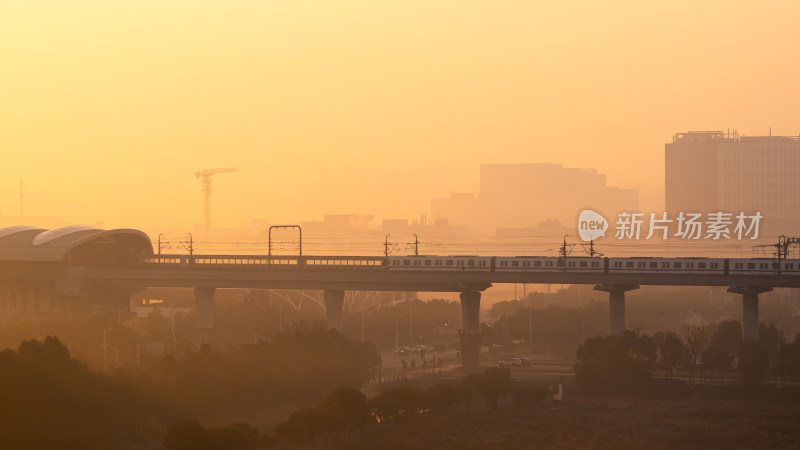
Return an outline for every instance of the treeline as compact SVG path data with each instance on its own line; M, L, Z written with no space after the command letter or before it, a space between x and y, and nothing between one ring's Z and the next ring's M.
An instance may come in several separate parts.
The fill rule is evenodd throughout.
M254 448L255 442L274 444L283 442L301 445L313 443L318 439L338 441L350 441L353 433L362 430L367 426L384 423L433 411L443 410L450 407L463 407L477 402L484 406L495 406L500 396L513 392L509 369L489 366L484 372L468 374L457 384L437 384L425 389L412 387L406 384L385 389L378 395L370 399L357 389L351 388L334 389L316 408L298 410L275 428L274 436L258 436L243 424L233 424L228 436L238 435L243 442L248 435L247 444L230 444L226 447L213 446L214 438L209 438L209 432L221 434L221 429L201 431L196 423L190 422L175 423L168 431L164 443L167 450L210 449L225 448L233 450ZM546 392L542 387L531 391L520 391L520 398L527 402L539 403Z
M315 401L337 386L358 386L367 380L371 368L379 363L377 352L371 343L353 342L335 331L314 331L279 336L271 341L261 341L225 351L207 351L191 352L179 357L168 356L145 368L138 379L160 397L170 399L170 403L193 415L239 413L258 409L271 404L285 404L296 405Z
M70 357L69 350L56 338L48 336L42 341L33 340L22 342L17 351L7 350L0 353L0 442L0 448L13 449L43 449L48 448L73 449L111 448L124 442L135 441L153 437L157 431L157 420L169 412L169 407L154 401L135 383L128 379L108 376L89 370L86 365Z
M640 332L626 331L623 336L589 337L576 351L577 362L574 367L577 380L626 380L651 378L656 371L670 378L678 370L688 373L689 383L713 381L715 375L722 385L728 372L736 371L745 384L757 384L768 374L784 381L794 381L800 374L800 334L796 334L793 341L788 341L774 325L759 324L759 342L742 342L742 329L739 321L725 321L714 325L684 325L679 332L657 332L652 337Z
M113 448L128 443L159 439L166 425L190 418L264 411L281 404L291 407L316 403L337 386L359 386L367 378L371 367L378 359L373 345L354 342L334 331L281 335L270 342L264 341L223 352L210 351L209 346L178 358L166 357L143 369L142 373L135 376L119 372L110 375L92 371L85 364L72 358L67 348L55 337L22 342L17 351L5 350L0 355L0 448L27 449L56 448L73 449ZM207 431L210 441L223 443L241 440L248 430L240 427Z

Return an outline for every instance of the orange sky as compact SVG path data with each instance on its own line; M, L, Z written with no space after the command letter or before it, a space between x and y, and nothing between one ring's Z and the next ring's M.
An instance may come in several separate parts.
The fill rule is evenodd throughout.
M577 2L491 1L227 1L47 1L7 0L0 5L0 214L17 215L20 175L26 184L26 215L61 215L73 222L103 222L105 226L189 225L202 222L202 195L194 170L235 165L240 172L216 177L213 201L214 224L231 227L256 218L274 221L319 219L323 214L352 212L406 218L428 211L431 197L477 191L479 163L553 162L603 171L615 186L641 188L644 209L663 208L663 146L676 131L737 128L745 134L800 134L800 59L800 2L593 1Z

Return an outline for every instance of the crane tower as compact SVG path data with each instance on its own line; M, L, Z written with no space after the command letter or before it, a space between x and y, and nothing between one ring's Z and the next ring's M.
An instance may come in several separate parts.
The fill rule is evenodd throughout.
M202 189L204 196L204 208L205 220L206 236L210 235L210 230L211 214L210 210L211 184L212 180L211 177L216 174L238 171L236 168L219 168L217 169L209 169L195 172L196 178L201 178L202 185Z

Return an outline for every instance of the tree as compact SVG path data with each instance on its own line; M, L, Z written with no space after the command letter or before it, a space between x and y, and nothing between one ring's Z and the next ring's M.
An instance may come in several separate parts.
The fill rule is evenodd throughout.
M800 367L800 344L794 342L783 345L780 350L778 355L779 363L780 375L784 378L788 376L790 383L792 383Z
M703 363L709 367L711 371L713 382L713 371L715 370L719 371L721 379L721 384L724 385L724 372L732 367L732 364L735 357L721 348L709 346L703 353L702 356Z
M694 382L695 366L709 342L710 335L707 327L703 325L697 325L683 324L681 327L681 335L684 339L690 360L690 383Z
M320 407L320 408L331 420L329 427L329 431L347 431L349 436L352 430L361 429L365 426L369 418L369 413L366 396L359 390L352 388L342 388L332 391Z
M741 346L739 355L742 378L745 385L753 385L760 381L767 371L769 366L768 355L766 349L757 342L743 342Z
M578 361L574 366L577 379L608 379L612 380L635 379L644 379L652 377L652 369L656 356L656 346L652 339L644 334L637 334L631 331L627 331L621 336L610 336L589 338L577 348L576 354Z
M326 421L330 418L327 414L315 408L297 411L291 414L287 420L279 424L275 429L275 434L279 437L296 443L301 444L305 441L311 441L318 436L322 435L326 430Z
M164 449L171 450L205 450L210 448L207 430L196 420L177 422L169 427L163 441Z
M386 389L379 394L368 401L369 408L378 420L382 422L404 416L410 416L415 415L426 409L426 405L427 397L423 391L419 389L415 389L405 384L395 387Z
M718 349L720 349L729 354L734 355L738 354L742 341L742 327L740 322L735 320L727 320L719 323L711 338L709 346Z
M765 325L763 322L759 326L759 337L758 341L767 353L768 361L768 365L770 369L776 368L778 364L778 355L781 345L781 334L774 324Z
M674 332L668 331L653 339L658 345L659 365L664 371L666 376L671 377L675 368L685 361L687 352L683 342Z
M207 430L208 440L211 446L215 450L255 450L259 448L259 438L258 431L253 427L245 423L234 423L221 428L211 428Z
M511 379L509 369L502 367L493 366L486 368L482 373L473 373L467 374L463 380L463 384L476 395L485 399L495 405L499 396L511 392Z

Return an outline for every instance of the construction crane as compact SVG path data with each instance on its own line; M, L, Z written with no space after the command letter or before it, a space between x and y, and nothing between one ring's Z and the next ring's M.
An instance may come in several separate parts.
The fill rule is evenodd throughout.
M202 178L202 189L204 196L204 208L205 218L206 236L209 236L210 232L210 222L211 214L210 210L211 184L211 177L216 174L238 171L236 168L218 168L214 169L204 170L195 172L196 178Z

